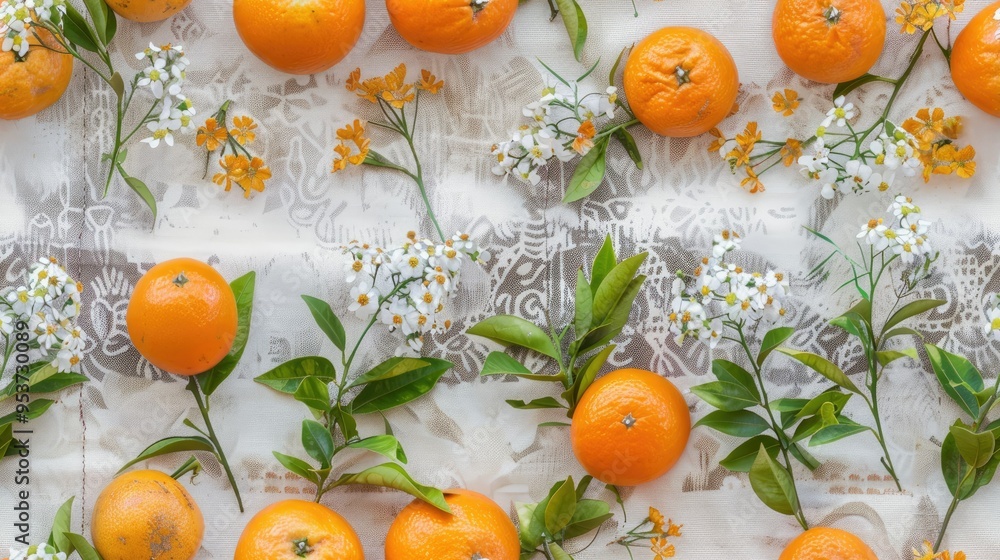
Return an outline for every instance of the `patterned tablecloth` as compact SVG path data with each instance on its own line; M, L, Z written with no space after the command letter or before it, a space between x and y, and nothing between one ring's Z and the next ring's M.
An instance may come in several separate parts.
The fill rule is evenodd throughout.
M742 73L741 115L723 125L730 134L751 118L775 136L800 134L815 126L829 105L830 89L796 77L780 63L770 37L771 0L638 1L638 19L627 0L582 1L591 23L583 65L575 61L560 21L548 22L548 6L541 0L526 2L503 38L467 56L440 56L414 50L391 29L383 2L370 1L363 37L345 61L320 76L292 77L275 72L248 53L235 33L227 0L197 0L179 16L162 24L122 24L113 55L116 64L138 68L132 55L150 42L183 44L192 61L187 92L205 116L226 99L261 123L257 141L276 178L249 202L202 179L205 158L189 136L171 151L133 145L129 158L133 173L146 179L159 201L160 215L153 229L148 211L119 180L102 201L99 155L108 149L112 94L80 65L65 99L35 118L0 124L0 268L8 285L38 256L55 255L86 288L82 323L91 336L84 371L92 381L67 393L32 429L33 539L44 538L57 505L76 495L75 530L85 530L96 496L121 465L158 437L185 431L181 420L198 414L181 381L151 368L130 345L123 321L130 291L142 272L164 259L185 255L209 261L229 279L252 269L259 273L254 325L242 364L216 394L212 413L249 505L242 516L214 462L190 487L206 515L207 533L199 558L230 558L241 529L252 514L281 497L298 496L305 487L276 464L270 451L298 454L303 406L252 381L253 377L290 358L334 351L313 323L298 294L322 296L342 310L348 305L339 245L354 238L383 243L402 240L410 228L432 234L416 189L405 178L366 168L331 176L335 129L369 109L343 88L348 72L360 65L366 74L385 73L399 63L431 70L448 83L442 98L424 104L419 134L431 199L446 231L467 230L493 251L485 271L467 269L451 332L427 342L426 353L458 364L432 394L390 414L417 480L442 487L463 486L485 493L508 509L514 500L539 499L554 480L584 473L571 454L566 430L537 428L552 412L512 410L503 399L540 397L548 387L477 376L485 357L494 347L462 333L475 321L502 311L542 322L545 309L566 320L577 269L609 233L622 254L650 251L643 271L650 276L610 364L655 369L683 389L695 419L709 412L687 389L705 380L711 354L701 346L676 347L666 329L664 315L673 270L691 267L721 227L744 233L744 259L789 271L797 297L787 322L800 328L793 345L848 361L859 350L825 322L849 306L851 293L834 289L842 278L815 284L804 279L826 250L801 227L809 224L842 242L851 241L860 223L889 204L887 193L825 201L791 169L770 174L765 194L747 195L702 138L669 140L635 129L647 168L637 171L620 148L611 149L608 183L584 203L559 203L572 168L553 165L535 188L491 174L488 148L521 123L521 106L538 97L544 73L537 58L571 77L599 59L597 75L605 75L621 48L666 25L694 25L714 33L732 51ZM825 464L815 472L796 471L807 516L816 523L849 529L867 540L882 560L909 559L911 546L934 535L950 498L938 465L940 442L957 411L928 370L899 362L883 381L885 428L906 491L898 493L880 469L878 447L863 435L815 451ZM999 288L1000 122L978 111L956 92L940 54L928 49L894 111L900 119L927 105L967 117L963 140L977 147L979 168L975 179L937 178L929 187L917 181L896 185L921 203L942 256L927 294L950 301L919 324L930 340L973 358L992 377L996 355L980 334L982 296ZM653 504L685 527L678 558L771 560L799 530L795 522L763 507L746 479L717 466L737 441L699 427L679 464L662 480L624 492L631 526ZM325 501L348 518L364 540L368 558L381 558L385 531L409 495L359 487L332 492ZM1000 558L994 530L1000 484L983 490L958 511L947 541L977 560ZM770 381L779 397L815 393L824 383L787 360L776 360ZM890 40L876 70L893 76L902 71L915 39L890 27ZM15 465L0 463L0 544L13 538L10 488ZM627 558L623 548L605 546L623 526L619 515L578 559ZM797 89L805 100L797 116L785 120L773 112L769 97L784 86ZM380 331L362 349L364 365L372 365L396 348L394 336ZM888 88L875 84L855 94L864 119L886 102ZM988 1L969 0L956 29ZM384 152L403 158L403 144L396 142ZM346 327L356 336L363 324L352 317ZM161 460L152 466L172 470L177 460Z

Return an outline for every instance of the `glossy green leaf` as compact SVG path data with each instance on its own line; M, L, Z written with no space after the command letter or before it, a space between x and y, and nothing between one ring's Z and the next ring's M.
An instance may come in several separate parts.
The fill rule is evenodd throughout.
M428 365L397 376L368 383L354 399L352 403L352 411L356 414L364 414L379 411L384 411L400 406L424 395L432 390L439 380L454 365L449 361L432 358L422 358Z
M882 331L889 331L894 327L903 321L910 318L927 312L948 303L946 300L928 299L920 299L908 303L894 313L886 322Z
M483 337L504 345L514 345L524 347L554 359L560 359L560 355L551 338L540 328L536 325L519 317L507 315L499 315L484 320L467 330L467 334Z
M720 466L734 472L741 472L746 473L750 472L762 445L770 456L776 457L780 450L780 444L774 437L767 435L758 435L748 440L736 448L725 458L719 462Z
M556 535L569 524L575 513L577 506L576 486L571 476L561 484L551 496L546 504L544 517L546 530L549 535Z
M590 358L580 370L574 383L574 407L580 400L596 379L609 357L616 347L615 345L609 345Z
M748 391L740 385L733 383L721 381L715 381L691 387L691 391L705 402L714 407L726 411L735 411L758 405L759 401Z
M812 471L817 469L822 464L798 444L793 444L790 449L791 454L802 464Z
M846 95L858 88L866 84L877 81L893 81L869 73L865 73L860 77L847 81L838 84L834 89L832 96L833 99Z
M712 373L721 381L737 384L753 395L756 400L760 400L760 394L755 382L754 376L742 367L735 363L722 359L716 359L712 361Z
M828 360L816 354L784 348L779 348L778 351L793 358L822 375L834 383L854 393L861 393L857 387L840 368Z
M343 436L345 442L350 441L358 437L357 422L351 413L338 404L333 406L330 412L332 421L338 426ZM388 420L386 424L388 429Z
M315 377L306 377L300 384L293 395L296 400L304 404L312 410L321 413L327 413L331 408L331 398L328 384Z
M13 442L13 434L12 432L13 428L12 424L0 425L0 459L10 456L11 446Z
M577 201L587 197L595 191L602 183L605 177L606 169L606 160L608 141L608 135L598 138L589 152L580 159L572 177L562 202L569 203Z
M610 235L607 235L592 264L591 277L591 289L595 293L609 273L617 266L617 256Z
M548 548L553 560L573 560L572 556L570 556L558 543L553 542L548 544Z
M155 224L157 216L157 206L155 198L146 184L139 179L128 175L120 163L117 168L120 174L127 184L140 198L152 212L153 222ZM92 1L100 1L103 5L103 0L89 0Z
M834 411L839 413L850 399L852 395L834 391L827 390L810 400L800 410L796 415L799 419L807 416L811 416L819 412L821 407L826 403L832 403L834 406Z
M910 328L904 327L899 327L883 334L882 339L883 342L896 337L900 336L909 335L916 336L922 339L923 338L922 334L915 330Z
M407 463L407 457L399 441L393 435L377 435L354 442L348 445L348 447L359 449L365 449L382 455L388 458L399 462L405 464Z
M802 420L796 427L791 439L794 444L810 437L823 427L823 419L818 415L814 415Z
M943 389L970 417L975 418L979 415L980 406L974 393L982 391L984 387L982 375L969 360L961 356L947 352L931 344L924 344L933 369Z
M65 16L63 19L63 31L66 38L71 44L79 48L92 52L98 52L97 41L95 37L94 32L84 17L71 4L67 3Z
M307 305L315 321L320 328L334 344L337 348L343 352L346 348L346 332L341 322L332 309L329 303L321 299L306 295L301 295L302 298Z
M103 560L101 556L89 542L86 538L81 535L73 533L65 533L65 536L82 560Z
M971 497L975 491L971 478L965 478L971 468L959 452L954 435L949 432L942 443L941 456L942 473L951 494L961 500Z
M614 516L610 511L610 506L605 502L600 500L586 499L580 499L577 504L577 508L570 522L564 529L564 539L570 539L582 536L598 528Z
M29 403L27 412L21 413L15 411L0 418L0 426L11 424L18 422L18 416L23 414L24 418L28 420L33 420L42 416L55 402L48 399L34 399ZM0 452L1 457L3 452Z
M533 550L540 546L543 541L543 527L540 525L533 525L531 522L538 504L530 503L514 503L518 518L519 536L522 549Z
M555 0L567 31L574 54L577 61L582 61L583 48L588 34L588 24L583 10L575 0Z
M641 154L635 141L633 136L624 128L618 128L612 135L622 146L633 162L639 170L643 170L644 166Z
M648 255L647 253L641 253L624 260L613 268L603 280L594 295L593 320L594 324L599 325L605 324L614 310L626 295L629 287Z
M965 462L977 469L985 465L993 456L996 446L996 440L994 434L988 431L977 433L962 425L952 425L949 431L954 438L958 450Z
M49 544L55 547L57 551L65 553L68 556L72 555L75 549L66 534L71 532L72 507L75 497L71 497L59 507L53 521L52 527L48 541Z
M509 405L517 409L553 409L560 408L565 409L566 405L551 397L542 397L528 402L521 400L505 400Z
M777 412L786 412L797 413L809 403L811 399L785 398L777 399L770 402L770 410Z
M335 444L329 430L322 424L313 420L307 419L303 421L301 436L303 446L308 455L314 459L320 462L322 468L327 469L331 467L333 456L335 452Z
M96 31L98 38L104 46L109 44L107 32L108 30L108 16L109 10L107 4L102 0L83 0L85 6Z
M123 472L135 464L157 457L178 452L183 452L198 451L215 453L216 451L211 441L203 437L197 436L188 436L184 437L170 437L162 439L150 445L144 450L134 459L125 464L117 473Z
M255 381L283 393L293 395L305 378L313 377L328 384L336 380L336 372L334 366L327 358L316 356L311 356L291 360L257 377Z
M838 419L840 423L824 427L817 431L812 437L809 442L809 447L826 444L871 430L866 426L852 422L845 422L846 418L842 417Z
M376 366L371 370L353 380L348 387L355 387L367 384L376 381L381 381L389 379L426 367L431 364L427 360L405 357L393 357L383 362Z
M778 327L767 332L763 338L761 344L761 348L756 360L757 365L761 366L769 355L795 333L794 327Z
M565 378L564 374L534 374L522 364L512 357L502 352L491 352L484 363L481 375L485 376L496 375L511 375L525 379L539 381L562 382Z
M72 386L84 383L88 381L87 377L83 375L74 373L55 373L39 381L30 385L30 393L35 394L44 394L55 393Z
M233 281L230 285L236 300L238 324L236 334L231 349L223 359L215 366L209 370L197 376L197 380L202 390L206 396L211 396L215 391L229 376L235 369L241 359L246 347L251 329L255 288L256 273L252 271Z
M766 420L755 413L745 410L731 412L719 410L711 412L696 423L693 427L705 426L725 434L740 437L752 437L760 434L770 427Z
M618 70L622 62L625 58L625 54L629 49L629 47L624 47L619 53L609 73L609 77L608 82L609 86L616 86Z
M315 484L320 484L320 478L311 465L304 461L295 457L290 456L274 451L273 455L287 470Z
M755 493L765 505L773 510L786 515L794 515L798 508L798 499L793 480L787 470L773 459L762 445L752 466L749 475L751 485Z
M583 269L579 268L575 296L574 333L579 340L590 330L593 325L593 292L591 287L584 276Z
M903 358L910 358L916 361L919 361L919 357L915 348L908 348L900 351L894 350L887 350L877 351L875 354L879 364L884 367L897 360Z
M330 486L335 487L346 485L372 485L395 489L409 494L447 513L451 512L442 492L435 488L422 485L413 480L403 467L395 463L386 463L365 470L361 472L344 474Z
M619 335L624 327L628 322L634 302L646 279L646 275L639 275L626 286L621 298L602 325L592 330L584 339L581 344L581 354L585 354L606 344Z

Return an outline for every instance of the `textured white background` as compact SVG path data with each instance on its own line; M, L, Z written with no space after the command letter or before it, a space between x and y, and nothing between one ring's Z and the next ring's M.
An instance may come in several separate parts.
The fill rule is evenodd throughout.
M247 53L232 27L229 1L197 0L183 14L160 24L121 23L114 62L139 70L131 55L151 41L184 44L192 61L187 92L205 116L226 99L261 123L257 144L276 175L266 191L249 202L202 179L204 157L191 136L169 151L132 146L127 167L149 184L161 205L155 229L145 209L120 181L102 201L100 153L108 149L110 95L80 65L69 92L59 104L33 119L0 123L0 262L5 284L15 282L28 262L47 253L60 257L86 286L84 322L92 340L85 371L93 381L69 394L33 427L33 538L41 541L58 504L76 495L75 530L84 530L97 495L119 466L160 436L187 433L180 421L198 415L181 382L151 369L128 344L123 315L132 285L153 263L180 255L205 259L231 279L253 268L259 273L253 331L242 364L215 396L213 415L246 497L248 513L240 515L218 468L212 466L189 487L206 514L207 532L200 558L229 558L246 520L267 503L300 493L301 483L286 476L270 455L273 449L302 456L297 433L305 408L250 380L289 358L333 351L298 298L300 292L328 298L339 311L347 307L338 245L354 237L380 243L400 240L410 228L432 233L415 190L403 177L367 169L329 175L335 128L371 109L342 88L348 72L359 65L367 76L386 72L400 62L430 69L448 83L444 95L422 106L420 144L432 199L445 230L467 230L490 246L496 256L484 272L468 269L452 333L427 345L427 354L453 360L458 366L430 396L389 415L410 457L409 471L421 482L480 490L508 509L513 500L539 499L554 480L581 473L562 430L534 428L554 413L513 411L502 399L541 397L548 388L476 377L489 346L461 334L466 325L499 311L541 320L545 307L566 321L576 267L595 253L604 235L611 234L622 254L651 251L644 272L651 276L611 363L659 370L685 389L704 380L710 357L702 348L673 346L662 319L671 274L707 250L713 231L727 226L745 232L747 264L777 266L791 272L799 298L788 321L802 329L792 342L849 363L858 353L824 323L851 304L849 292L832 293L840 278L810 286L801 278L826 251L800 227L809 224L846 243L869 213L885 208L886 196L825 202L791 170L768 174L766 194L745 195L716 156L704 152L709 139L668 140L634 128L647 170L638 173L620 149L611 149L608 184L583 204L559 204L570 169L553 169L535 189L491 175L487 149L521 122L520 106L536 97L543 81L536 55L568 77L585 68L573 60L560 20L549 24L544 0L523 4L509 31L492 45L466 56L448 57L415 51L391 29L382 2L370 1L364 35L350 56L328 73L299 79L279 74ZM883 382L885 426L906 491L900 494L882 476L874 441L862 435L815 451L826 464L814 473L796 471L807 516L813 523L847 528L867 540L882 560L908 559L910 547L934 535L949 498L938 468L939 440L957 413L926 369L899 363ZM939 52L929 47L892 113L897 122L928 104L967 117L963 141L977 146L979 171L973 181L936 178L930 186L896 182L924 207L943 257L929 293L951 303L919 324L932 341L971 355L991 377L997 357L979 333L982 294L997 290L999 121L976 110L955 91ZM596 76L604 76L621 48L666 25L694 25L714 33L733 52L743 80L742 113L722 126L731 135L749 119L759 120L767 136L802 135L822 118L832 88L804 82L781 65L770 39L771 0L640 1L637 20L626 0L583 1L591 25L584 65L602 59ZM653 504L685 526L679 558L772 560L799 529L792 520L769 511L755 499L745 476L729 474L717 464L737 441L699 428L677 468L655 483L626 492L630 527ZM385 531L408 496L356 487L331 493L324 502L348 517L363 538L368 558L381 558ZM956 514L947 542L978 560L1000 558L993 527L1000 484L983 490ZM824 385L786 360L774 359L770 380L778 397L814 393ZM890 21L890 39L876 71L898 76L916 39L899 37ZM10 543L12 462L0 463L0 546ZM796 117L781 120L770 110L770 94L788 85L807 98ZM621 528L619 515L579 559L627 558L624 549L605 546ZM364 348L362 368L383 359L396 345L392 336L378 332ZM865 120L882 108L888 88L876 84L855 95ZM402 146L376 135L374 147L402 159ZM955 30L988 2L970 0ZM687 394L695 419L709 410ZM170 471L182 457L151 464ZM356 337L362 325L349 318L347 328Z

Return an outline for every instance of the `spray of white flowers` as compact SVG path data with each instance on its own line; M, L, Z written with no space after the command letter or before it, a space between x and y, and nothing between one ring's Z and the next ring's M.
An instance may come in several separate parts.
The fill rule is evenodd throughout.
M40 544L30 547L23 551L17 551L10 548L9 560L66 560L68 557L65 552L57 552L56 548L47 544Z
M61 26L62 19L66 12L66 5L65 0L8 0L0 4L0 34L2 38L0 49L4 52L14 52L17 59L22 60L30 50L30 40L32 36L32 27L35 23L56 26Z
M1000 341L1000 294L992 293L985 298L984 307L985 307L986 321L983 328L984 333L987 338ZM1000 19L1000 11L998 11L998 19Z
M519 127L509 140L493 145L491 152L496 161L492 169L497 176L509 175L536 186L540 181L539 170L553 158L566 162L590 152L599 134L595 123L613 120L618 99L617 88L609 85L605 91L582 93L579 81L567 81L557 76L555 81L548 79L539 99L523 107L523 115L531 121Z
M193 117L196 112L189 100L182 94L182 87L186 78L186 70L190 63L181 46L169 45L158 47L151 43L147 49L135 55L137 59L146 61L149 65L134 77L134 86L148 89L156 100L148 112L144 121L151 135L141 141L155 149L162 142L172 147L174 143L173 133L178 131L190 134L195 128Z
M791 294L787 275L777 271L751 272L730 260L730 254L740 249L741 239L737 233L725 229L714 237L711 255L703 258L700 265L690 274L678 272L671 291L672 303L667 317L669 328L679 346L687 337L707 343L712 349L726 336L725 330L728 326L742 334L745 326L762 321L772 323L785 314L784 300Z
M87 339L86 335L76 322L80 311L82 285L70 277L54 258L42 258L29 269L25 285L6 289L0 298L0 332L4 340L3 367L0 372L5 371L15 349L20 345L27 345L31 359L49 361L61 372L79 372Z
M397 354L407 351L418 352L422 349L425 333L440 333L448 329L451 323L445 315L446 302L457 293L463 261L487 262L491 254L481 249L467 234L459 233L442 244L419 238L411 231L406 242L397 247L383 248L353 242L343 249L352 258L345 265L346 280L353 285L350 291L352 301L348 309L360 318L376 320L401 334L404 339Z

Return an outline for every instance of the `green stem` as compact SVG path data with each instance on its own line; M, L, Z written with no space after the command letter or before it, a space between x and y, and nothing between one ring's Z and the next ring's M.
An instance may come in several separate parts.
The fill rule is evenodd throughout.
M873 381L870 387L871 395L871 405L870 409L875 421L876 429L875 431L876 437L883 451L884 457L882 463L886 470L892 477L897 487L897 490L902 491L901 483L895 471L891 456L888 450L883 430L878 406L877 391L877 377L873 377Z
M195 377L192 375L186 388L192 393L194 397L207 429L209 437L215 448L216 455L227 476L235 494L241 514L244 508L240 492L227 458L216 434L209 415L209 411L205 399L203 399L200 387Z
M424 182L422 171L422 167L414 145L414 140L410 133L405 136L416 165L416 172L414 175L414 179L420 191L421 196L428 212L429 217L443 242L447 240L440 226L431 206Z
M942 526L933 548L933 552L938 552L943 542L944 537L951 520L952 516L957 508L961 500L955 495L949 507L943 520ZM966 481L963 478L963 483Z
M185 474L192 471L196 472L201 469L201 465L196 457L192 456L173 473L170 475L172 479L178 480Z
M626 129L630 127L639 123L639 119L632 119L630 120L611 127L602 130L597 134L595 135L595 139L605 136L608 136L620 129Z

